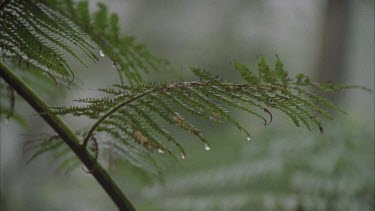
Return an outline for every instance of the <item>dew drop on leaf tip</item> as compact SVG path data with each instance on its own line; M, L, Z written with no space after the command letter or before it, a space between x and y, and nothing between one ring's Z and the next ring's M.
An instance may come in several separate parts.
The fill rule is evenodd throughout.
M185 159L185 154L183 153L181 153L181 158L184 159Z
M205 142L205 146L204 146L206 151L209 151L211 149L210 145L209 145L206 143Z
M250 141L251 139L251 137L249 135L246 139L248 140L246 141Z
M104 57L105 55L103 51L101 50L100 49L99 53L101 57Z
M160 154L164 154L164 151L162 149L158 149L157 152Z

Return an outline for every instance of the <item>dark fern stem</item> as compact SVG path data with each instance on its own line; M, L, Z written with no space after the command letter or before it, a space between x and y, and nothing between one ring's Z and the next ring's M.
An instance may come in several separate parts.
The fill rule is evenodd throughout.
M133 206L127 198L121 191L108 174L90 153L79 145L79 140L75 134L58 116L53 114L48 105L20 78L4 64L0 61L0 77L6 81L19 95L25 99L34 110L39 113L46 123L48 123L65 143L76 155L81 161L90 171L90 172L96 179L118 207L121 210L135 210Z

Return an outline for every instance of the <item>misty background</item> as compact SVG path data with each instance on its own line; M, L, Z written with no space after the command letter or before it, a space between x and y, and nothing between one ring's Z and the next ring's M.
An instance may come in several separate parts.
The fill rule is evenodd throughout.
M359 90L347 90L328 97L336 102L347 114L336 113L335 120L325 122L326 131L322 135L316 130L311 132L303 128L296 128L290 120L276 113L271 126L263 127L262 122L246 117L240 118L253 134L250 142L234 128L206 126L205 130L212 149L208 153L197 141L190 141L188 137L180 137L187 152L187 160L166 162L162 178L152 179L133 171L125 166L111 169L110 173L139 210L274 210L296 210L301 206L307 210L374 210L374 94ZM188 67L199 66L231 80L238 80L231 62L238 61L256 67L258 57L262 55L272 64L275 59L275 54L279 55L291 76L301 72L320 82L332 81L339 83L364 86L374 90L374 1L304 0L266 0L262 1L242 0L197 0L183 1L161 0L110 0L106 1L90 1L92 10L96 9L96 2L104 2L111 11L120 15L122 33L133 35L158 57L169 59L176 72L163 75L149 76L149 80L176 80L180 78L194 80ZM22 152L22 144L37 132L50 130L28 105L18 98L17 109L30 123L26 129L10 121L1 122L1 184L2 206L9 210L115 210L114 205L94 179L80 168L68 174L58 173L46 155L26 165L26 159ZM45 96L51 105L69 105L74 98L96 95L96 88L108 86L119 81L109 59L105 57L95 64L91 63L87 69L73 60L72 65L79 81L79 90L52 90L52 95ZM91 124L86 120L72 117L65 119L76 128ZM314 187L327 187L332 185L332 189L322 190ZM337 187L335 181L342 181ZM342 197L343 192L349 193Z

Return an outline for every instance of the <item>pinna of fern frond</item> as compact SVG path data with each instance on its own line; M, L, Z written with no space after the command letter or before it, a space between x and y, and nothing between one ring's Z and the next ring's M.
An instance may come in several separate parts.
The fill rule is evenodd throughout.
M90 12L88 1L79 1L77 2L61 0L50 0L49 3L52 7L57 4L60 5L57 9L67 16L75 20L75 23L81 27L95 42L99 46L98 54L102 57L108 57L112 62L112 67L117 70L121 83L125 83L125 79L131 84L140 84L143 80L143 73L148 73L152 70L156 71L169 69L167 60L158 58L151 54L143 44L136 41L133 36L125 35L121 35L120 28L119 18L117 14L109 12L107 7L102 3L97 3L97 8L94 12Z
M142 73L149 73L151 69L158 71L161 69L168 69L167 61L162 59L157 58L148 51L143 44L137 43L132 36L120 36L119 20L118 15L114 13L110 14L104 4L98 3L98 10L93 15L94 24L92 25L91 29L94 34L98 34L96 42L101 48L103 55L108 55L112 61L112 65L118 72L120 77L121 83L124 83L124 76L130 84L140 84L143 80Z
M87 65L76 52L74 48L77 47L91 60L96 61L97 57L92 52L94 48L91 44L86 34L76 25L57 11L52 10L40 1L32 0L10 0L3 2L0 12L0 22L1 32L0 39L1 57L5 62L10 61L15 64L25 64L27 69L31 67L39 70L55 80L62 78L64 80L71 82L74 78L74 74L68 65L66 55L70 55L85 66Z
M113 162L120 163L125 162L137 168L141 172L150 175L160 176L160 165L155 161L154 157L147 153L145 148L141 147L137 144L125 142L123 141L125 136L117 131L102 127L98 129L97 133L92 138L88 145L88 151L97 159L108 163ZM25 142L23 146L23 153L28 163L42 156L50 156L48 160L54 164L56 170L64 173L68 173L82 165L78 158L72 153L68 146L64 143L60 137L56 135L41 134L39 135L34 135L34 137ZM83 132L78 130L77 134L82 136ZM108 156L109 154L112 160L109 160ZM87 173L91 173L88 170Z
M84 146L97 129L105 130L105 128L125 134L127 138L125 142L137 143L149 150L156 152L165 151L171 153L168 143L173 143L180 151L181 157L185 158L185 152L176 137L166 129L166 125L179 128L186 132L195 136L206 145L206 149L210 149L208 142L203 136L202 132L184 117L189 116L195 116L220 125L226 121L233 125L250 137L250 133L245 128L229 110L233 108L241 110L262 120L266 126L272 122L272 113L276 110L283 112L298 126L303 125L310 130L313 124L322 132L323 128L321 118L333 119L328 109L338 109L311 89L321 90L323 85L311 82L308 77L299 75L295 78L290 78L284 69L279 58L277 56L275 67L271 68L262 57L259 63L257 72L253 72L243 64L236 62L234 66L246 83L226 81L200 68L191 68L193 73L200 79L196 81L168 83L148 83L141 85L115 85L109 88L99 89L107 95L101 98L84 98L78 100L84 105L71 107L60 107L55 110L57 114L71 114L77 116L86 116L96 121L87 134L83 142ZM327 91L339 90L348 87L336 86Z
M114 13L109 13L105 5L99 3L98 8L94 13L90 13L87 1L80 1L50 0L46 1L30 0L10 0L2 2L0 12L0 49L1 59L6 62L22 65L21 69L34 69L42 72L53 79L56 83L65 82L71 83L74 78L74 73L69 66L67 57L70 56L80 62L83 66L87 67L86 57L92 61L98 61L98 56L104 57L108 56L112 61L113 68L117 70L121 84L126 80L131 84L140 84L143 80L143 73L148 73L153 70L169 69L168 63L165 59L160 59L151 54L142 43L137 43L132 36L121 35L118 15Z

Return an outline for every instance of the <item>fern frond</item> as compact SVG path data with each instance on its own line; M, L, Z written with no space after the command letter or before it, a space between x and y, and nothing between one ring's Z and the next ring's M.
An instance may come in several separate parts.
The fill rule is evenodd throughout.
M93 60L97 59L92 52L94 48L85 33L68 19L58 12L49 8L45 4L40 1L32 0L11 0L2 2L0 13L0 27L1 31L0 38L1 57L3 61L15 64L23 65L21 69L26 69L34 68L53 78L57 81L60 79L70 82L74 79L74 74L68 64L66 55L70 55L85 65L79 54L75 53L75 47L80 48L87 56Z
M110 133L116 137L127 137L120 143L127 143L138 144L147 150L155 152L167 152L172 155L174 150L169 148L172 142L180 151L181 157L185 159L185 153L181 145L172 133L165 129L166 125L179 128L201 140L207 150L211 148L199 129L185 119L189 114L219 124L226 122L232 124L245 134L250 140L250 133L238 121L230 111L229 108L237 108L259 118L267 125L272 122L272 113L276 110L282 111L298 126L302 124L310 130L313 124L322 132L323 128L321 118L333 119L327 109L334 108L311 89L327 91L339 90L348 87L336 86L325 89L325 84L312 83L304 76L299 75L296 79L289 78L278 57L274 68L269 67L263 58L259 61L257 76L244 65L236 62L235 67L246 83L235 83L224 80L202 69L192 68L193 73L201 79L196 81L168 83L146 83L142 85L125 85L119 84L99 90L107 95L101 98L83 98L76 100L84 104L80 106L64 107L55 108L55 112L62 115L71 114L75 116L86 116L97 121L87 133L83 143L85 147L90 138L94 137L97 130Z
M97 11L90 13L87 0L78 2L58 0L41 1L35 0L8 0L1 3L0 14L0 58L7 63L19 64L20 69L35 69L52 78L57 82L72 82L74 78L74 73L70 68L68 62L68 55L86 66L84 55L92 61L98 61L98 55L103 56L107 55L112 61L112 65L119 73L120 82L124 83L125 79L131 84L142 82L142 73L147 73L151 70L168 69L168 61L157 58L148 51L143 44L136 42L134 37L121 35L118 14L109 13L104 4L99 3ZM98 44L100 50L96 49Z
M16 108L15 108L18 100L18 96L14 90L0 78L0 121L6 121L7 118L13 120L22 126L27 127L27 123L22 115L17 112ZM52 94L53 90L51 87L53 87L56 85L54 80L50 77L37 70L30 68L27 74L23 72L21 74L22 78L32 87L37 91L42 94L49 96Z
M16 101L15 91L1 80L0 81L0 122L8 120L6 119L11 119L13 120L22 126L26 128L27 124L23 117L15 111L15 107Z
M48 3L51 7L59 11L70 18L90 36L100 48L98 54L103 57L108 56L112 61L112 65L118 72L121 83L124 83L125 79L131 84L138 84L143 81L142 73L148 73L152 70L160 71L159 70L168 68L168 63L165 59L160 59L151 54L144 45L136 41L133 36L125 35L121 35L119 23L119 18L117 14L109 12L106 6L102 3L97 4L98 9L91 14L88 1L83 0L83 1L74 2L70 0L49 0Z
M112 163L114 161L128 162L142 172L149 174L160 176L160 167L156 162L154 157L144 152L147 150L137 144L125 142L126 139L123 133L117 131L107 126L111 125L108 123L100 127L97 134L98 140L94 137L89 143L88 150L98 160L110 162L104 155L111 154ZM55 135L42 134L44 135L38 135L24 143L23 151L28 163L48 153L50 157L49 161L55 164L57 170L63 172L68 173L81 165L81 163L69 148L62 140L61 138ZM82 130L76 133L82 136ZM116 138L116 142L112 140Z

